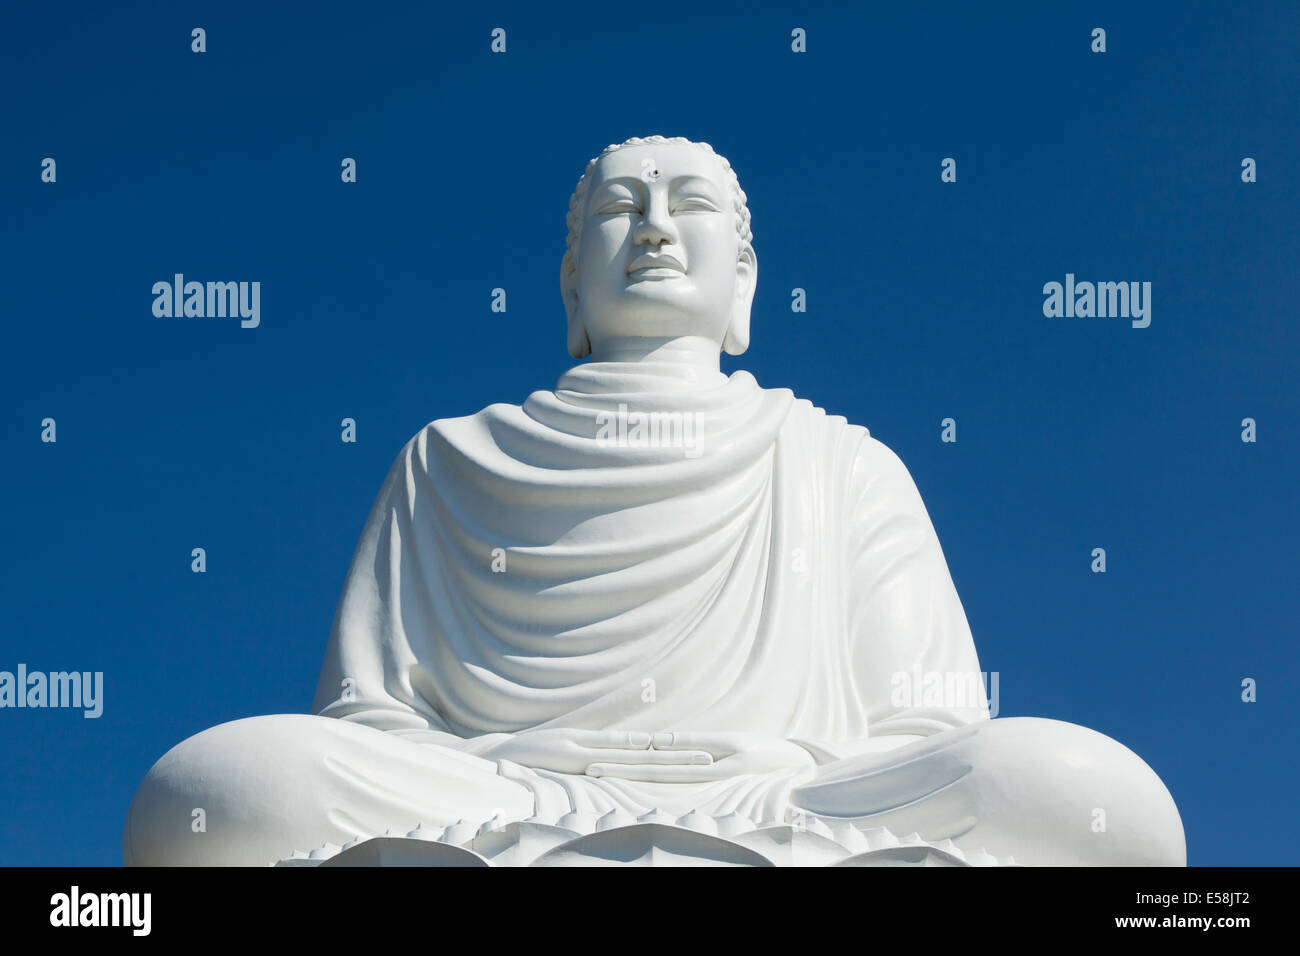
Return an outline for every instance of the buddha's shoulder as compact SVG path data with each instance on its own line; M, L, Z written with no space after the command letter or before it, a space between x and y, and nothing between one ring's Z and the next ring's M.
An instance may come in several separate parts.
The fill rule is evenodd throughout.
M475 412L465 415L435 419L424 426L407 440L397 456L399 462L413 459L426 460L434 450L455 450L463 454L491 440L494 431L501 422L521 421L527 417L521 405L506 403L494 403Z
M810 400L796 397L790 389L772 389L764 391L787 393L791 399L791 412L785 427L792 433L814 435L823 442L830 443L851 453L855 473L865 480L874 480L882 477L898 481L912 482L910 473L898 454L884 442L872 435L866 426L850 422L845 416L830 413Z
M822 437L844 442L869 443L873 445L880 445L870 434L869 429L864 425L851 422L843 415L830 413L809 399L797 397L790 388L765 388L760 390L772 399L785 402L790 406L785 427L791 431L803 431Z

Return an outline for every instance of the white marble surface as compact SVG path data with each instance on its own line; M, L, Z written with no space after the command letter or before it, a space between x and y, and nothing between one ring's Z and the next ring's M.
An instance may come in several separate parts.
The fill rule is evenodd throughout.
M545 850L552 862L595 863L621 852L642 862L754 852L770 860L763 837L715 837L674 820L742 818L755 826L810 813L855 830L915 834L957 859L985 853L1030 864L1184 864L1183 825L1167 788L1140 758L1111 738L1065 722L1027 717L990 719L984 692L899 700L898 674L939 674L966 688L981 669L970 629L930 517L903 462L865 429L742 372L722 374L718 354L746 349L758 269L744 196L727 162L697 143L633 141L592 161L571 203L561 282L571 355L591 359L526 400L428 424L402 448L375 500L343 587L311 715L269 715L222 724L178 744L153 767L133 801L123 842L127 863L262 864L311 847L354 842L415 827L506 826L528 820L615 819L622 837L583 841L585 833ZM399 841L348 852L380 860L413 852ZM436 852L455 860L463 832ZM204 808L206 831L191 828L194 808ZM527 846L545 845L545 830L531 829ZM498 849L519 863L532 851Z
M695 812L678 818L654 810L637 820L618 820L619 810L600 817L570 815L565 820L530 819L502 825L493 820L475 828L461 822L445 828L419 827L405 834L358 839L344 846L328 844L308 852L298 851L275 863L282 867L319 866L752 866L1018 866L1013 857L1000 860L981 850L966 852L950 841L931 843L913 833L901 838L884 828L860 829L844 822L833 826L815 818L799 819L795 825L772 821L758 825L735 814L718 819Z

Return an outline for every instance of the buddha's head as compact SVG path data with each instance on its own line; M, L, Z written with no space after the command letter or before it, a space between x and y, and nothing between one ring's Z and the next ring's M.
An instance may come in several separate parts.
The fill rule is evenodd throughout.
M706 143L654 136L611 145L589 162L569 203L567 248L561 267L562 293L568 318L568 348L574 359L601 352L605 344L628 339L670 340L685 337L705 338L731 354L741 354L748 346L751 307L757 272L745 195L730 164Z

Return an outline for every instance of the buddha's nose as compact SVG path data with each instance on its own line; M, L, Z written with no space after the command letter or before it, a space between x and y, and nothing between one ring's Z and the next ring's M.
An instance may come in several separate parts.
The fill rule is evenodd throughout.
M652 205L647 210L644 217L637 229L633 240L639 243L646 243L656 246L675 241L676 233L669 218L665 212Z

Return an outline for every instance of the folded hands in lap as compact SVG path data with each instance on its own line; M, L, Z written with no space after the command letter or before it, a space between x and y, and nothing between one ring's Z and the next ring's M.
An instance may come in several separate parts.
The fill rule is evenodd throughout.
M789 741L760 734L728 732L649 732L550 729L525 732L508 738L479 755L489 759L504 759L529 767L557 772L652 782L679 783L706 782L744 775L815 767L814 758L802 747Z

